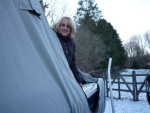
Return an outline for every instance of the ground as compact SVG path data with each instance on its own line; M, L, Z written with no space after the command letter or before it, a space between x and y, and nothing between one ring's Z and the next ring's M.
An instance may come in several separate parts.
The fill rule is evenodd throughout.
M133 97L132 97L131 93L127 93L123 92L121 94L122 99L117 99L118 97L118 95L116 91L112 91L113 97L114 99L111 101L110 97L106 98L106 105L105 112L103 113L113 113L112 110L113 112L112 108L112 104L110 103L114 103L114 105L115 113L150 113L150 106L147 101L146 97L146 93L140 93L139 97L139 101L133 101ZM150 70L141 69L139 70L135 70L137 74L138 73L148 73L149 71ZM127 70L121 73L123 74L127 74L125 75L129 74L128 75L132 73L133 70L131 69L125 69ZM145 79L143 78L138 79L137 77L137 80L141 80L141 81ZM115 87L114 85L111 87ZM130 79L129 81L131 81Z

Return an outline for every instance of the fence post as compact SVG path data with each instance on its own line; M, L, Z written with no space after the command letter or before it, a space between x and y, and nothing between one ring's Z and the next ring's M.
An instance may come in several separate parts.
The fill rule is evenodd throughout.
M108 86L108 80L107 82L108 78L108 74L107 73L106 75L107 71L103 71L104 76L105 74L106 80L105 78L106 82L106 89L107 97L109 97L109 96L108 89L109 91Z
M133 99L134 101L138 101L139 100L138 97L137 88L136 75L135 71L132 71L132 75L133 85Z
M118 76L118 88L119 92L118 90L119 98L120 100L121 98L120 85L120 76L119 67L116 67L115 71L116 70L115 74L116 72L116 76Z

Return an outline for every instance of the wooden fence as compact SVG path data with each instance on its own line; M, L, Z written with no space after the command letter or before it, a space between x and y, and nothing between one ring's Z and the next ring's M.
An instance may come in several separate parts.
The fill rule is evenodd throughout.
M113 88L111 89L118 92L118 98L121 99L121 92L128 92L132 94L133 98L134 101L138 101L139 99L139 94L142 93L146 93L145 89L144 85L145 87L145 77L146 79L147 74L136 74L135 70L134 72L133 70L131 75L121 75L119 71L119 68L118 67L112 68L111 71L112 82L111 83L113 87L113 84L117 84L117 88ZM107 70L97 70L99 71L95 71L91 74L95 77L98 77L103 78L106 85L106 89L107 97L109 96L109 91L108 78ZM144 78L144 80L142 82L138 82L137 80L137 76L138 78L139 76L143 76ZM125 77L129 77L131 78L131 82L125 80ZM126 89L122 89L121 86L122 85L124 84L127 88Z

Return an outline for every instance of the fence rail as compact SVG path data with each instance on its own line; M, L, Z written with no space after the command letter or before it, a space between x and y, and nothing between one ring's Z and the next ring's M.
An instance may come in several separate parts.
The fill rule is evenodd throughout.
M131 75L121 75L118 67L114 67L116 68L112 68L111 71L112 83L111 81L112 86L113 84L117 84L117 88L115 88L111 89L118 92L118 96L120 96L117 98L121 99L121 92L128 92L132 94L133 98L134 101L138 101L139 99L139 94L142 93L146 93L145 88L144 90L145 83L145 79L147 75L148 74L136 74L135 70L134 72L133 70ZM107 98L109 95L109 91L108 78L107 70L99 70L95 71L91 74L95 77L98 77L103 78L105 83L106 83L106 88ZM137 76L138 77L140 76L145 77L143 81L142 82L138 82L137 80ZM131 82L125 80L125 77L129 77L131 78ZM126 89L121 88L121 84L122 86L123 84L128 88Z

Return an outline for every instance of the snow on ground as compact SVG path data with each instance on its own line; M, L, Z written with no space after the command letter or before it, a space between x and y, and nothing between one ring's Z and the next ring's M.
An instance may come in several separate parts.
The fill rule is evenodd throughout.
M113 101L114 105L115 113L150 113L150 106L147 101L146 97L146 93L140 93L139 96L139 101L133 101L133 97L131 93L129 92L121 92L121 99L117 99L118 97L118 93L116 91L112 91L113 97L114 97ZM106 97L106 105L105 112L103 113L113 113L112 111L111 100L109 96L107 99ZM136 70L135 69L136 73L141 74L147 74L150 70L142 69L138 69L140 70ZM131 75L133 70L131 69L127 69L123 72L121 72L121 74L130 75ZM137 78L137 81L144 81L145 78L143 77L139 77L141 78ZM126 77L125 80L128 81L132 81L131 78L132 77ZM120 86L124 89L126 86L124 85L122 86ZM112 87L116 87L114 83L112 86Z
M117 99L119 100L114 99L114 105L115 113L150 113L150 105L148 104L146 99L145 99L138 101L134 101L127 99ZM106 104L105 113L112 113L111 102L111 100L107 98L106 100Z

